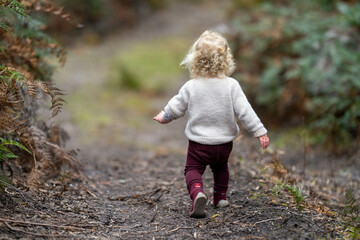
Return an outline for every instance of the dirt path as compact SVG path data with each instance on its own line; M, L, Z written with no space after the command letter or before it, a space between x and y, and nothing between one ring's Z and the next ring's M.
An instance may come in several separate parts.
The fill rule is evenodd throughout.
M208 218L198 220L189 218L188 213L191 205L184 181L183 172L187 143L183 133L185 118L165 127L151 121L151 114L141 114L136 117L147 120L141 122L141 126L132 127L125 124L125 117L120 108L110 109L116 120L100 127L97 138L90 138L90 132L84 131L79 123L74 123L71 111L66 109L63 115L58 120L71 135L70 147L81 148L79 156L85 166L81 177L70 182L65 174L62 179L49 181L39 193L37 201L14 192L19 201L10 201L3 215L13 214L12 219L26 219L26 222L9 223L12 227L0 226L1 239L26 238L40 238L62 237L72 239L308 239L336 236L330 218L322 214L307 210L299 213L290 201L280 202L272 201L265 193L269 191L261 164L271 160L270 155L261 155L254 140L246 138L235 143L230 165L231 178L229 196L231 207L221 210L207 206ZM167 11L157 13L142 23L135 29L114 35L95 47L78 45L70 50L66 66L55 75L59 85L71 95L88 86L100 87L106 79L110 59L136 41L146 41L167 36L179 36L193 39L205 29L222 25L225 20L222 14L224 5L218 1L207 1L207 4L196 5L185 3L172 7ZM166 94L152 98L150 105L155 114L176 91L176 86ZM204 185L208 195L211 196L211 174L207 171L204 176ZM180 84L186 77L177 76ZM48 223L47 227L38 223ZM22 216L26 209L27 217Z

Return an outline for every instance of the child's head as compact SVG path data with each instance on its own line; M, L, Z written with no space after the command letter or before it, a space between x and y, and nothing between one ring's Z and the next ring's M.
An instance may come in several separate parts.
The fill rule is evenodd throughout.
M193 44L188 53L180 65L186 66L190 72L190 76L195 78L202 77L222 77L231 75L235 69L235 65L232 54L228 45L227 41L219 34L213 31L207 30L201 35L197 41Z

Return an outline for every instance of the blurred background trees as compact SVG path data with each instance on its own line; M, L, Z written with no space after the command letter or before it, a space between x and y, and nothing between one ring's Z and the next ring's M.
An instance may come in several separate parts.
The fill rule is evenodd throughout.
M163 8L167 5L167 1L159 0L57 0L48 5L48 9L51 9L54 4L66 10L66 14L71 15L72 22L81 28L76 28L61 19L61 16L54 14L49 14L45 11L36 12L35 14L38 18L47 23L44 30L49 33L57 39L64 43L69 44L74 42L74 36L83 36L85 41L89 43L95 44L106 36L117 31L130 28L134 26L142 19L150 14L154 11Z
M303 125L311 130L311 142L324 144L337 152L340 146L359 145L360 129L360 70L359 66L360 58L360 3L356 1L323 0L311 1L287 1L283 0L275 1L260 0L256 1L234 0L230 11L232 44L238 62L237 75L241 82L245 82L248 87L247 91L254 100L260 113L264 112L267 120L280 128L299 125Z

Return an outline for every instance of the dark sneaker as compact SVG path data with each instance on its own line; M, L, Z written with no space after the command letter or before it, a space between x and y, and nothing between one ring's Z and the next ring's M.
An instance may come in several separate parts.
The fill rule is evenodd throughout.
M206 217L205 209L207 201L207 199L204 193L203 192L199 192L196 197L194 201L193 200L193 205L190 213L190 217L193 218L202 218Z

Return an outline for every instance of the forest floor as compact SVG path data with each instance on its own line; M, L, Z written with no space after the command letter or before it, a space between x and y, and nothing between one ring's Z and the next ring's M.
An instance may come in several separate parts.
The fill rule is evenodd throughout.
M164 38L185 39L189 44L206 28L224 28L225 18L221 1L211 1L210 4L191 4L186 2L156 13L132 29L117 33L94 45L76 44L70 48L67 63L55 76L57 84L69 94L64 112L57 120L70 134L69 148L79 149L78 157L85 167L78 172L66 171L57 179L47 180L37 191L16 190L10 187L6 190L12 198L1 199L2 209L0 216L0 239L46 239L50 238L81 239L326 239L343 238L346 218L341 218L341 211L344 206L344 189L351 186L355 189L360 189L359 166L351 168L358 162L356 157L351 157L338 164L333 159L331 168L326 167L329 163L324 154L308 153L306 174L299 170L303 164L302 146L292 150L287 149L262 151L257 141L244 133L235 142L229 165L230 173L230 185L228 196L231 206L217 210L208 204L206 219L192 219L188 216L191 204L186 188L183 172L186 157L187 141L183 133L187 119L181 119L167 125L159 125L151 119L186 80L186 76L182 72L172 78L169 89L157 95L141 92L122 91L109 93L105 84L111 70L111 61L118 55L124 54L131 46ZM304 201L296 203L295 197L301 197L301 192L293 195L283 186L295 183L303 188L302 193L308 196ZM208 168L204 175L204 185L207 196L211 199L212 175ZM316 164L311 160L320 159Z

